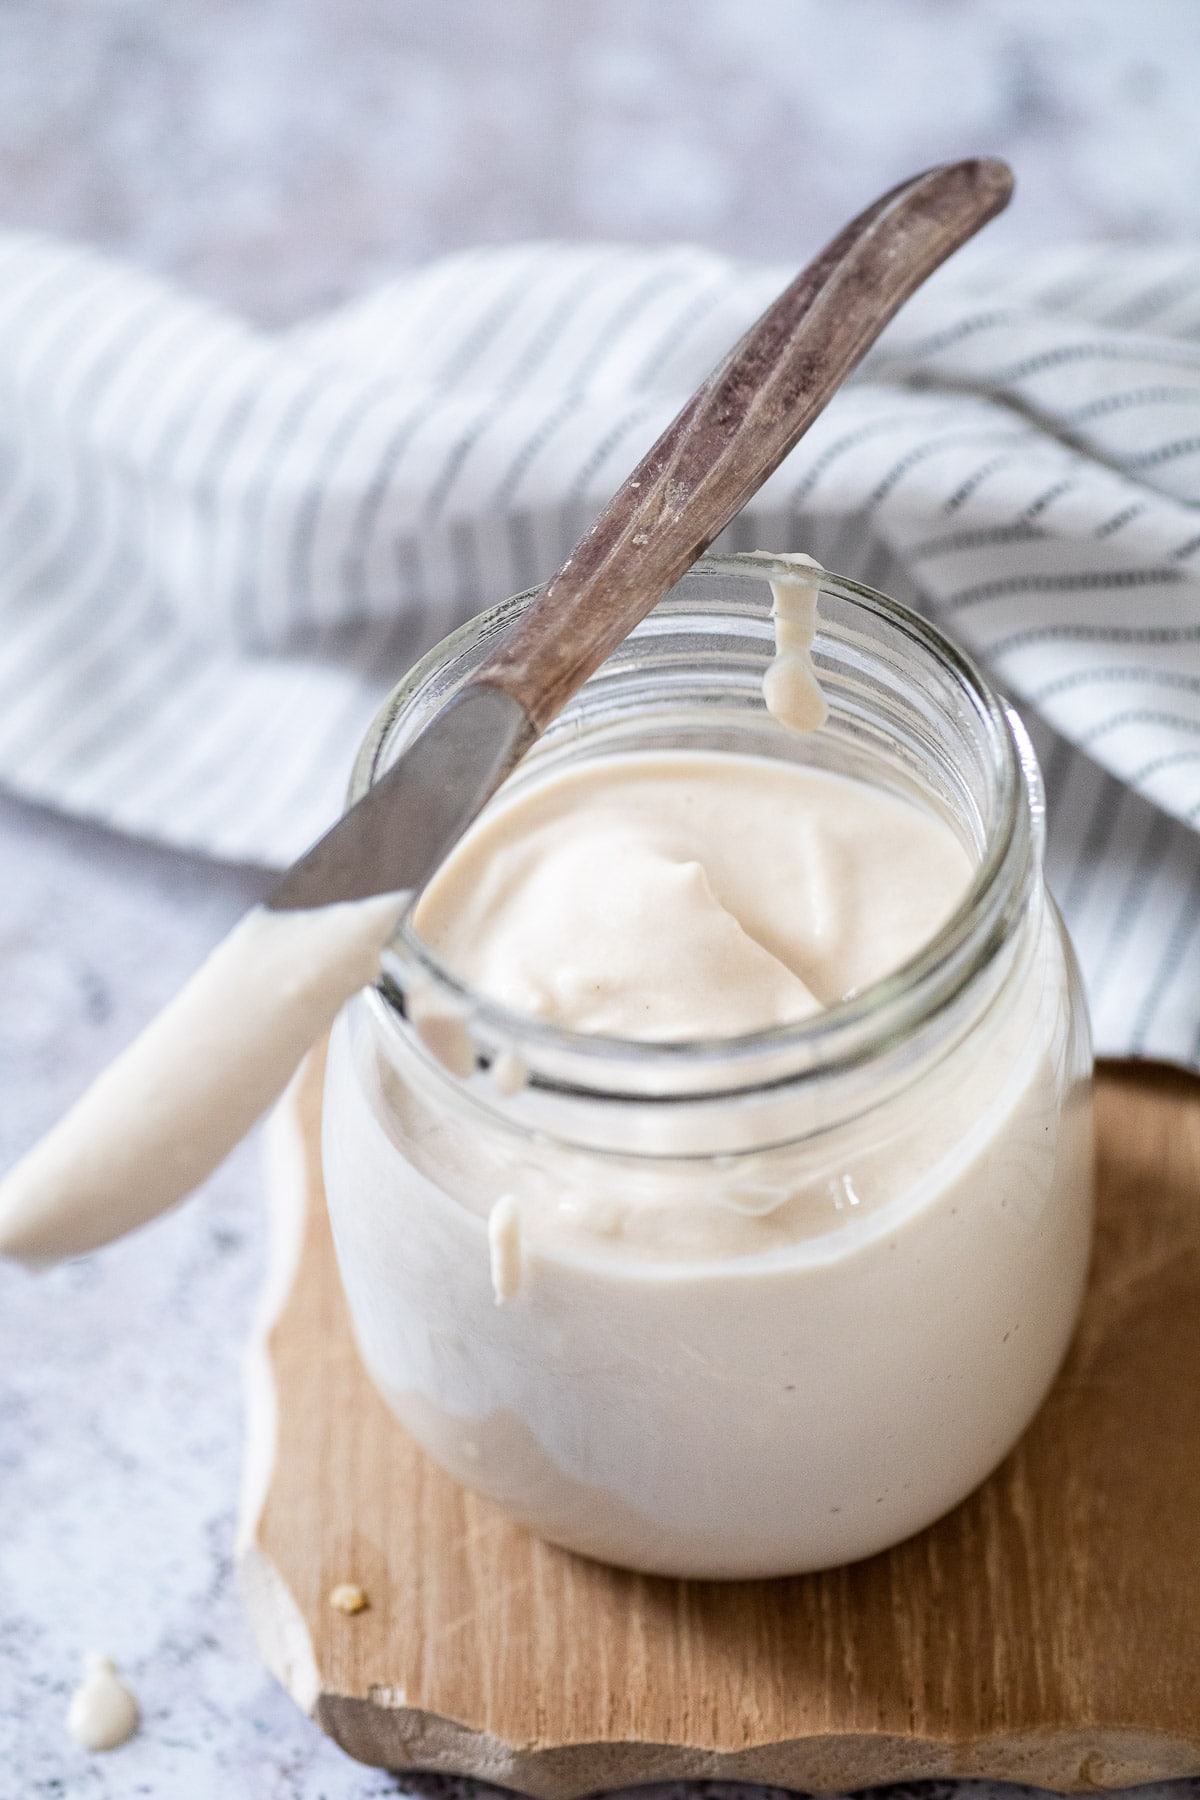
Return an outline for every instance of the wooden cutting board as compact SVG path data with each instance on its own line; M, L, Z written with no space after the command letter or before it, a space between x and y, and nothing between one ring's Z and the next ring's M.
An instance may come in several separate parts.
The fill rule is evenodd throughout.
M1099 1081L1101 1172L1097 1252L1083 1321L1064 1373L1032 1428L995 1477L942 1522L895 1550L838 1572L761 1583L689 1583L617 1572L544 1545L433 1467L384 1408L357 1361L336 1269L319 1168L320 1059L311 1061L275 1118L269 1151L275 1261L250 1368L249 1445L239 1559L250 1614L268 1662L305 1710L353 1756L377 1766L469 1773L548 1797L671 1777L729 1777L826 1790L945 1775L1009 1779L1068 1791L1200 1774L1200 1083L1163 1071L1108 1068ZM353 1617L334 1610L327 1596L342 1581L361 1584L371 1605Z

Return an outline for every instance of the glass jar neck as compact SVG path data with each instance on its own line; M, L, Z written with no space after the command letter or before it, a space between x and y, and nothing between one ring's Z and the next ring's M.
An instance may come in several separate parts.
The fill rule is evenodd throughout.
M922 619L883 595L832 574L822 576L814 660L829 706L829 721L815 734L786 733L765 711L761 681L775 651L768 581L788 568L761 557L705 557L571 700L511 778L512 790L598 756L642 751L720 750L807 764L902 794L947 820L977 864L974 881L957 910L920 954L877 984L799 1024L708 1042L653 1044L576 1033L519 1015L471 990L440 964L406 920L386 961L386 977L372 1009L394 1059L427 1065L424 1079L453 1081L435 1067L404 1016L404 996L415 983L464 1015L482 1064L514 1055L530 1077L524 1091L507 1099L485 1080L458 1089L491 1112L574 1142L591 1142L611 1108L620 1107L625 1139L657 1138L663 1106L686 1108L694 1128L701 1110L713 1125L700 1134L712 1154L723 1134L741 1141L748 1112L757 1114L765 1143L786 1116L788 1136L802 1135L806 1118L849 1117L910 1081L931 1058L941 1057L993 998L1018 950L1017 929L1040 877L1043 799L1035 758L1023 730L971 662ZM381 710L356 764L349 799L358 799L454 691L470 678L533 593L515 597L467 625L420 662Z

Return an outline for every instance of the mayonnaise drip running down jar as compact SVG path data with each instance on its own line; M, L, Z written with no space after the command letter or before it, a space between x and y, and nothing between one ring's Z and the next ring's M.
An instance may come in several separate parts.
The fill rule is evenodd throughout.
M324 1170L340 1264L363 1361L398 1418L449 1472L558 1545L647 1571L721 1578L801 1572L866 1556L926 1526L970 1491L1007 1453L1040 1403L1063 1357L1081 1301L1092 1227L1090 1046L1078 975L1043 879L1041 782L1024 732L975 670L934 629L880 594L823 573L813 659L823 702L804 684L811 624L789 611L777 650L767 584L797 571L769 558L704 558L575 697L429 886L387 960L388 978L343 1013L330 1046L324 1113ZM520 596L466 627L419 664L377 719L353 778L356 798L478 663L527 598ZM763 704L766 690L794 696L808 730L785 729Z

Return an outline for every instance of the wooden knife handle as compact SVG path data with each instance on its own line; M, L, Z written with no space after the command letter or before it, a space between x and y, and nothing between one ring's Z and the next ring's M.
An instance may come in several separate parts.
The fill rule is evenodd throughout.
M931 169L894 188L852 221L762 315L677 416L475 678L516 698L539 731L697 558L790 451L903 303L947 257L1006 206L1014 185L1011 170L999 159L973 159Z

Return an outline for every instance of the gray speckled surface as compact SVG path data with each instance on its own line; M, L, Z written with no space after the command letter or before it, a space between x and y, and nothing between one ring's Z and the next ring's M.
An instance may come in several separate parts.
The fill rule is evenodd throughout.
M1200 11L1186 0L631 0L5 0L0 7L0 221L77 234L140 260L266 321L298 318L390 269L470 241L539 235L690 237L751 254L798 258L884 183L938 157L984 148L1010 156L1021 178L1019 203L995 231L1014 246L1069 236L1195 237L1200 227ZM255 1146L247 1145L190 1205L136 1239L41 1279L0 1269L0 1797L352 1800L396 1792L394 1781L351 1764L299 1715L258 1664L230 1576L232 1525L239 1473L239 1359L263 1261ZM0 800L0 1160L12 1159L188 972L262 885L253 872L217 869ZM67 1740L61 1721L83 1651L108 1647L127 1667L146 1714L140 1737L108 1758L89 1758ZM421 1783L421 1793L457 1797L461 1783Z

